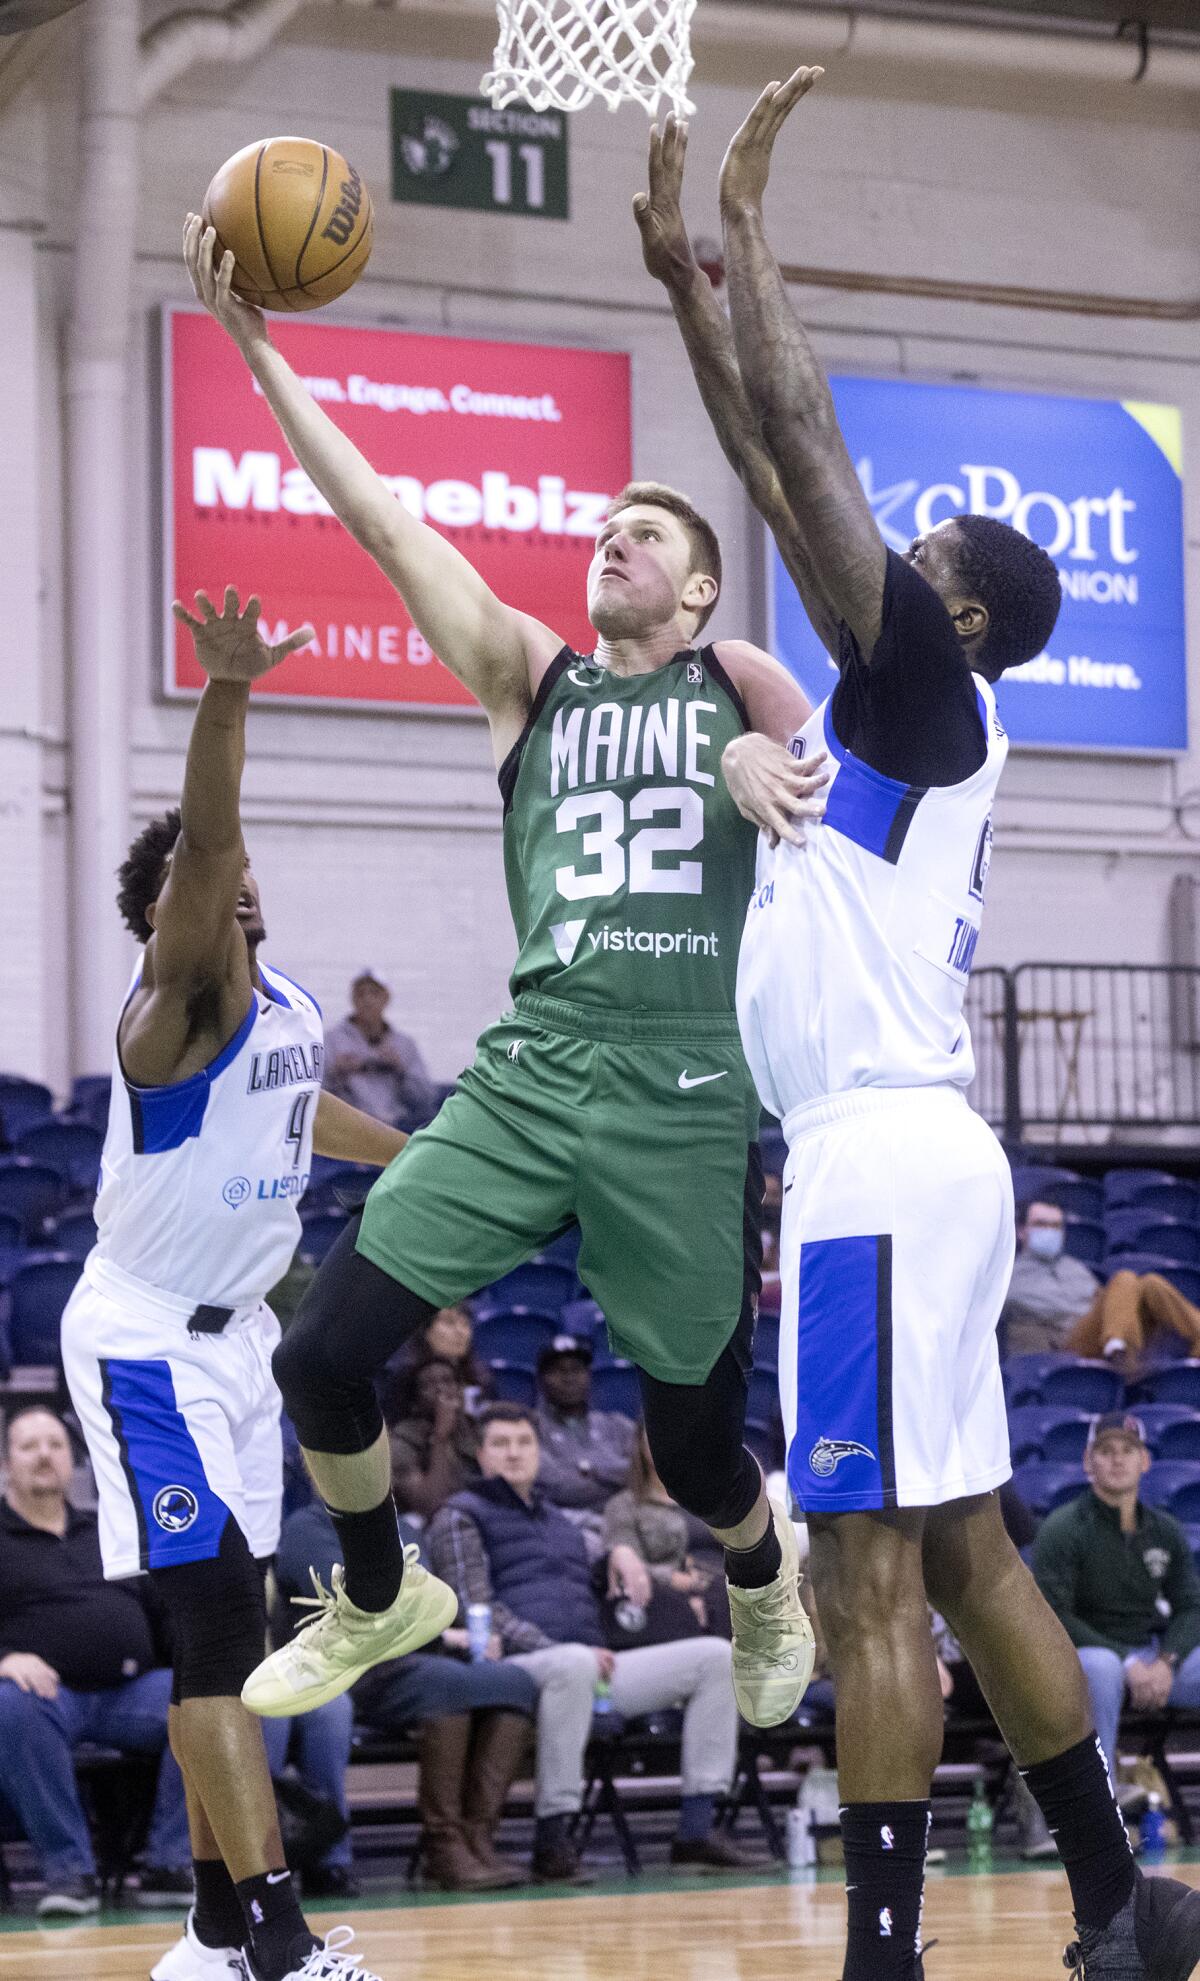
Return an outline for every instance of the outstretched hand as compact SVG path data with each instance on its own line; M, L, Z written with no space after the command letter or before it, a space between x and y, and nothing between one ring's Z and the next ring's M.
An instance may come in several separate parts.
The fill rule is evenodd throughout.
M666 284L698 268L682 215L681 200L689 125L670 113L661 132L656 124L651 128L649 154L649 191L634 196L633 208L641 236L643 256L647 271Z
M728 789L741 815L765 833L771 848L782 842L798 848L806 844L805 821L820 821L825 811L824 787L829 783L825 750L799 761L784 745L758 732L746 732L728 744L722 757L722 769Z
M231 251L226 250L218 264L215 253L217 235L214 228L205 226L200 216L190 213L186 217L183 234L184 259L196 297L244 351L253 343L267 340L266 322L262 311L242 301L232 290L232 280L236 262Z
M790 112L824 74L822 67L801 67L784 83L772 82L765 89L730 144L720 174L720 196L722 208L761 204L768 180L774 143Z
M266 644L259 630L261 600L253 595L241 612L236 587L226 587L223 610L219 615L205 592L195 593L200 618L191 613L177 600L172 607L175 617L192 631L197 661L210 680L248 684L277 667L287 656L314 641L314 629L307 625L273 645Z

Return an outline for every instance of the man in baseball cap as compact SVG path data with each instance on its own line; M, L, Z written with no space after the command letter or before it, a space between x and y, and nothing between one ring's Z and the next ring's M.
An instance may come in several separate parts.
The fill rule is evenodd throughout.
M1090 1489L1048 1515L1035 1543L1034 1567L1039 1584L1078 1648L1091 1696L1098 1734L1114 1781L1120 1712L1127 1698L1136 1711L1200 1703L1200 1584L1186 1531L1175 1517L1140 1500L1140 1487L1152 1463L1144 1427L1137 1415L1118 1410L1097 1417L1090 1429L1083 1463Z
M626 1484L636 1434L633 1420L621 1413L591 1409L591 1371L594 1349L586 1338L560 1332L542 1349L537 1362L538 1392L536 1419L542 1457L537 1481L548 1499L563 1509L575 1524L591 1528L600 1537L606 1502Z
M338 1096L379 1119L409 1129L429 1121L438 1103L438 1095L415 1040L392 1026L385 1016L392 992L373 967L363 967L350 983L351 1013L327 1031L325 1085Z

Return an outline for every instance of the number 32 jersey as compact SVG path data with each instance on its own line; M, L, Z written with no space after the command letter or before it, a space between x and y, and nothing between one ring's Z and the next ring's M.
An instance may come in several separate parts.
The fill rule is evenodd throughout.
M788 746L799 758L827 749L831 774L823 822L807 826L803 849L759 841L758 866L740 956L737 1003L744 1048L763 1102L783 1119L805 1104L865 1087L969 1086L975 1074L974 1056L963 1005L979 931L991 844L991 810L1008 747L989 684L976 674L974 684L987 744L984 761L973 775L954 785L921 788L878 773L842 745L827 700Z
M586 1006L649 1011L733 1012L738 942L754 871L755 829L737 812L720 772L725 745L750 727L742 699L711 647L682 651L653 672L622 678L565 647L547 669L521 737L501 769L506 879L519 948L511 992L538 992Z
M96 1206L97 1257L151 1286L195 1302L237 1309L256 1305L285 1273L300 1237L299 1205L309 1182L314 1121L324 1058L322 1017L315 999L259 960L262 983L235 1035L205 1069L180 1082L148 1089L129 1083L115 1048L111 1105Z

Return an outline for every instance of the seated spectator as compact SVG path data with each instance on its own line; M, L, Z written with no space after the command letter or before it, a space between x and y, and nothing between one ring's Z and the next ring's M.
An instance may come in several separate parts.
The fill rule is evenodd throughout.
M510 1786L520 1773L528 1750L538 1692L531 1676L510 1662L502 1663L499 1637L494 1635L484 1660L468 1664L453 1654L467 1649L466 1632L445 1631L441 1655L434 1647L374 1667L354 1686L351 1697L357 1720L376 1731L393 1735L416 1728L419 1758L419 1802L425 1875L444 1890L473 1891L509 1888L528 1882L522 1869L499 1854L494 1841ZM324 1507L316 1502L285 1522L275 1568L280 1595L293 1600L311 1594L310 1564L328 1587L340 1558L336 1531ZM417 1544L417 1536L401 1523L405 1541Z
M535 1419L519 1405L496 1402L480 1419L481 1482L453 1497L433 1521L429 1534L430 1563L458 1592L462 1615L471 1604L488 1603L503 1654L532 1676L538 1688L534 1876L542 1881L575 1877L580 1859L568 1831L582 1801L584 1760L598 1688L610 1691L612 1708L625 1719L679 1707L683 1708L682 1807L670 1861L677 1865L744 1869L747 1858L714 1829L717 1799L729 1789L736 1757L737 1725L728 1642L712 1636L615 1653L606 1647L602 1611L583 1535L548 1498L539 1482L540 1451ZM622 1573L637 1589L640 1561L630 1553L622 1558Z
M381 1399L385 1420L391 1426L404 1413L408 1394L406 1386L411 1369L433 1360L448 1362L453 1368L463 1391L465 1408L473 1417L494 1394L495 1384L493 1373L474 1351L472 1318L467 1306L461 1304L437 1311L409 1342L402 1356L391 1366L389 1382Z
M150 1591L144 1581L105 1582L95 1514L77 1511L66 1499L74 1458L66 1427L56 1414L39 1406L16 1411L6 1430L7 1485L0 1507L0 1797L16 1816L39 1861L46 1890L37 1907L38 1915L87 1915L100 1909L97 1867L74 1772L73 1751L85 1740L126 1753L160 1757L158 1783L137 1903L148 1906L191 1905L194 1894L183 1780L168 1745L168 1714L173 1680L166 1648L156 1641L156 1619L147 1606Z
M1018 1225L1019 1245L1003 1319L1006 1355L1063 1351L1089 1357L1115 1359L1128 1371L1136 1367L1153 1333L1169 1330L1182 1338L1190 1354L1200 1354L1200 1311L1162 1276L1118 1270L1104 1285L1088 1267L1065 1252L1065 1219L1059 1206L1034 1201L1025 1208Z
M1091 1489L1049 1515L1040 1528L1034 1550L1034 1569L1039 1585L1078 1648L1091 1696L1097 1729L1113 1782L1120 1711L1126 1698L1138 1710L1200 1704L1200 1585L1184 1528L1170 1516L1139 1501L1140 1482L1151 1466L1143 1429L1137 1417L1114 1412L1095 1420L1084 1461Z
M390 1432L393 1488L399 1510L429 1520L452 1494L478 1476L473 1422L466 1416L464 1394L452 1364L432 1358L408 1370L394 1391L402 1413Z
M324 1084L335 1095L376 1118L405 1128L431 1120L440 1100L415 1040L391 1026L384 1016L391 996L389 988L369 969L362 970L350 987L352 1011L327 1031Z
M610 1558L618 1548L629 1548L645 1563L653 1583L685 1597L701 1629L729 1638L732 1632L721 1556L706 1525L686 1512L671 1498L656 1472L643 1425L638 1425L627 1487L607 1502L604 1519L604 1544Z
M587 1341L562 1333L540 1352L537 1365L539 1398L534 1421L541 1454L538 1482L544 1496L577 1524L590 1529L598 1545L603 1529L603 1511L610 1497L626 1484L637 1430L633 1420L621 1414L590 1409L592 1349Z

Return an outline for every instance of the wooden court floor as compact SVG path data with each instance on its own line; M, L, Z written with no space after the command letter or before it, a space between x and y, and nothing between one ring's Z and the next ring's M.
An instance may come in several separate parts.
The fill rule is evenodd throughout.
M566 1894L470 1901L401 1899L393 1908L369 1901L347 1912L367 1967L387 1981L838 1981L845 1904L836 1873L820 1883L774 1874L754 1882L644 1880ZM1041 1870L974 1876L930 1873L925 1936L939 1944L926 1956L927 1981L1065 1981L1060 1956L1070 1930L1063 1881ZM8 1920L0 1934L0 1981L146 1981L151 1965L178 1931L171 1926L118 1919L110 1924L27 1930ZM1176 1873L1200 1886L1200 1865L1189 1865Z

